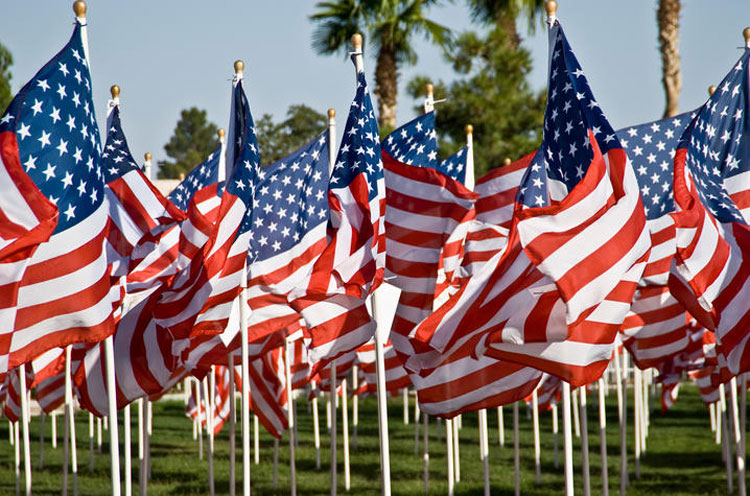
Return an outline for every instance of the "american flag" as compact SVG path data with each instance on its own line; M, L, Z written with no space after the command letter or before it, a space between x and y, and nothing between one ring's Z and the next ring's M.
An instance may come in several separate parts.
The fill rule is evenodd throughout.
M629 308L649 252L650 242L635 175L615 134L604 116L558 23L550 31L550 78L543 142L527 169L518 191L513 222L507 248L496 255L445 304L419 325L413 336L441 354L474 343L478 353L531 366L562 378L577 386L599 378L610 360L615 336ZM430 353L409 357L430 369Z
M311 341L310 352L312 361L321 366L328 360L355 349L365 342L374 334L374 324L365 305L365 298L381 283L385 264L385 242L383 218L385 207L385 192L378 129L364 72L360 71L357 76L357 89L344 130L343 138L329 182L328 195L330 212L329 221L329 242L313 267L308 286L290 293L289 299L293 306L304 318Z
M50 241L41 244L29 259L3 265L6 297L1 303L4 324L0 333L0 374L37 356L45 350L80 341L99 341L114 331L113 306L120 298L118 287L113 288L105 243L109 206L104 193L105 186L101 166L101 149L91 90L91 79L81 32L82 26L79 18L69 43L28 82L10 104L0 123L4 164L22 164L25 179L3 192L25 185L35 189L34 195L46 198L38 205L53 204L59 214ZM19 264L26 265L25 270L16 270ZM20 202L15 208L23 210Z
M48 414L55 410L63 404L65 399L65 375L63 370L55 375L50 376L39 382L36 386L36 399L43 411Z
M243 88L241 75L236 75L234 82L232 113L229 136L230 152L227 162L234 165L222 193L217 219L208 241L197 257L192 260L188 272L191 276L168 294L163 294L157 309L158 324L170 330L175 339L186 339L192 335L217 334L223 330L228 321L233 301L240 291L240 282L245 275L245 261L251 233L248 224L243 222L248 210L252 210L258 174L260 167L260 153L250 108Z
M224 424L229 419L230 411L230 403L232 400L230 393L230 374L233 373L235 382L235 391L241 390L241 378L239 373L235 370L231 370L226 366L216 366L214 371L215 377L213 417L213 432L215 437L219 434ZM194 388L191 388L188 403L186 406L186 415L192 419L197 419L200 413L201 422L204 428L207 428L208 423L207 421L208 403L210 399L204 397L201 393L201 398L200 405L198 404Z
M358 389L352 394L365 395L375 394L377 390L375 343L373 339L356 350L356 363L359 368L360 380ZM411 386L411 381L398 356L391 342L387 341L383 347L385 371L385 387L386 391L393 394L405 387Z
M127 275L127 293L149 288L159 282L159 277L144 278L142 273L136 273L131 279L131 274L139 265L142 254L138 254L133 258L134 248L141 243L147 241L153 242L163 236L168 229L176 227L185 217L184 213L174 206L151 182L145 175L131 154L121 125L119 99L109 101L109 110L106 141L102 155L102 168L106 185L105 192L110 209L110 220L107 236L110 245L119 258L113 262L113 276Z
M251 395L250 402L251 410L257 415L260 422L272 436L279 438L288 427L288 403L287 398L284 353L283 346L274 349L265 355L250 362L249 371L249 378Z
M551 410L553 405L557 404L560 400L562 392L562 382L559 378L544 373L536 389L537 395L537 403L538 409L540 412ZM532 396L530 395L523 399L529 405L532 401Z
M455 153L439 163L437 169L441 172L462 184L466 184L466 177L468 167L472 166L470 159L471 150L468 146L464 146Z
M677 228L677 253L670 285L675 295L705 327L715 332L728 367L732 374L750 370L750 335L747 330L750 313L747 303L747 296L750 289L750 230L747 223L750 218L750 194L747 186L750 175L750 120L747 115L750 108L749 74L750 50L746 50L683 133L674 161L674 195L678 209L673 215ZM681 280L686 284L682 292L676 283Z
M187 212L189 203L195 193L199 190L212 184L218 183L219 165L223 146L220 143L216 150L207 157L205 161L194 168L178 185L168 196L169 200L182 211Z

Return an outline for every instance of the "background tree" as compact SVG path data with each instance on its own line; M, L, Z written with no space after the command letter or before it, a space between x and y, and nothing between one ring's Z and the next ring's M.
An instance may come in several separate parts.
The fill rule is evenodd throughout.
M450 30L426 17L430 6L438 4L440 0L334 0L321 2L316 5L316 11L310 18L318 25L313 36L313 46L319 53L326 54L350 51L349 41L352 34L360 32L377 52L374 93L377 98L379 126L386 131L396 127L399 67L405 64L414 65L417 61L417 55L412 46L416 35L421 35L426 39L442 47L449 47L451 39Z
M182 111L172 136L169 141L164 147L166 153L172 160L159 161L159 171L158 175L159 179L179 178L181 173L187 174L197 165L204 161L206 157L217 148L217 126L208 121L206 111L194 107Z
M679 96L682 85L679 49L679 19L681 7L680 0L659 0L657 14L659 45L662 62L662 80L665 92L666 105L665 106L664 117L670 117L679 114Z
M522 40L516 26L517 18L522 17L527 20L529 32L533 33L537 25L542 23L546 19L545 0L467 0L473 19L485 23L498 25L505 31L511 44L518 47Z
M264 165L270 164L290 154L317 137L327 128L327 116L303 104L289 106L286 115L286 119L279 123L274 123L271 115L265 113L256 123L256 128L262 159Z
M455 52L448 57L457 73L464 76L446 85L442 81L435 84L435 99L447 99L436 107L436 122L441 156L446 157L465 144L465 125L471 123L474 127L474 143L475 169L477 177L502 164L504 158L516 159L536 149L541 141L545 98L545 91L532 91L527 79L532 67L531 56L528 50L517 45L513 33L509 36L500 25L496 25L484 36L470 31L458 36ZM409 92L416 98L422 98L427 77L417 77L409 83ZM422 112L421 104L416 111Z
M13 63L12 55L8 49L0 43L0 114L4 113L6 108L13 98L10 82L12 76L10 71L10 67Z

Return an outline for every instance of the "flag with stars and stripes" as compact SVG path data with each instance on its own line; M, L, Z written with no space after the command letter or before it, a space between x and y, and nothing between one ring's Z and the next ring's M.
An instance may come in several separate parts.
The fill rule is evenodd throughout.
M467 168L471 166L470 154L471 152L469 146L464 146L455 153L439 163L437 169L446 175L459 182L466 185Z
M344 130L342 142L330 177L327 195L330 210L328 226L328 244L312 268L309 284L290 293L289 302L303 317L311 340L310 355L317 367L324 365L326 361L357 348L373 335L374 324L365 305L365 298L381 284L385 263L385 242L383 217L385 209L385 190L378 129L364 72L357 73L357 89Z
M232 109L228 138L227 163L232 164L232 169L221 192L221 199L216 220L211 231L210 238L185 270L189 277L179 278L170 289L162 294L155 313L159 326L169 329L174 339L187 339L192 335L208 335L222 333L229 319L233 301L240 291L240 283L245 274L245 265L251 233L250 224L243 221L252 210L260 163L260 153L250 108L243 87L241 75L236 75L233 84Z
M3 296L0 300L0 312L3 316L0 332L0 374L39 355L45 350L81 341L95 342L114 332L113 304L119 301L119 288L113 286L106 244L109 205L105 197L105 183L101 167L101 148L91 91L91 78L79 18L69 43L21 89L9 106L0 125L3 165L14 164L24 169L15 171L24 178L15 185L27 191L34 187L38 205L53 206L57 217L49 240L39 245L30 258L3 264ZM4 195L12 189L4 188L3 201L14 201Z
M429 112L396 129L383 141L382 158L384 168L386 191L385 231L386 237L386 279L401 290L396 307L391 336L396 351L404 359L413 353L408 337L415 326L432 312L442 252L448 238L472 214L476 195L454 179L438 170L433 112ZM378 298L387 298L386 293Z
M197 191L205 187L219 182L219 170L220 156L223 148L220 144L215 151L208 156L205 161L194 168L178 185L168 196L169 200L182 211L187 212L190 201Z
M444 304L418 326L413 338L443 355L473 343L478 354L528 365L562 378L574 385L586 384L598 378L609 363L618 330L628 311L649 254L650 240L636 179L628 158L595 99L582 70L558 22L550 30L550 57L548 99L542 144L530 162L518 189L507 247L495 255ZM426 352L409 357L422 369L428 369L437 358L434 353Z
M138 266L144 254L139 253L133 258L134 248L141 243L148 241L154 243L170 229L183 220L186 216L158 190L145 175L132 156L121 125L119 100L110 100L107 127L107 135L102 156L102 168L106 185L105 190L110 209L110 220L107 236L109 243L117 257L113 264L113 276L127 275L127 293L148 288L158 281L153 278L144 278L142 273L136 273L131 279L131 274Z
M677 253L670 280L671 291L707 329L714 331L732 375L750 370L750 335L747 331L750 315L747 303L750 290L750 194L750 117L750 84L749 77L750 50L746 49L740 58L698 113L682 135L674 161L674 194L678 209L673 215L677 228Z

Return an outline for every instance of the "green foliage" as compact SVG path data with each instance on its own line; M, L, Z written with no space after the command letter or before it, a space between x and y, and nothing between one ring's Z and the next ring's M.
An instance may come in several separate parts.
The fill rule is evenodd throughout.
M458 37L455 51L447 57L460 77L449 83L435 82L435 98L447 100L437 105L436 125L440 141L439 145L442 157L454 152L465 143L465 125L471 123L474 127L474 150L476 178L502 164L504 158L508 157L514 160L537 148L541 140L545 98L544 92L534 92L526 81L532 67L530 53L525 48L517 47L498 25L484 36L471 32L464 33ZM422 97L427 78L421 75L409 83L408 90L414 98Z
M274 123L271 115L266 114L256 121L256 130L260 147L263 165L270 164L292 153L321 134L327 128L327 117L313 109L303 104L289 106L285 120L279 123Z
M528 31L533 32L538 24L542 24L546 18L545 6L546 0L468 0L469 7L473 17L477 20L488 23L501 22L506 18L510 18L514 19L519 16L525 17L528 23Z
M217 145L217 126L208 121L206 111L193 107L181 111L181 116L169 141L164 147L167 154L172 160L160 161L158 177L162 179L179 178L181 173L187 174L197 165L204 161L206 157L214 151Z
M4 113L6 108L13 98L10 82L12 76L10 71L10 67L13 63L12 55L8 49L0 43L0 114Z

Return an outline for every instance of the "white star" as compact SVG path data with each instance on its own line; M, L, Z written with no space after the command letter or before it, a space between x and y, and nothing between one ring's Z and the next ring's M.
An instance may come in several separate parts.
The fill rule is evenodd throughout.
M97 191L96 189L92 189L91 195L89 195L90 198L92 203L95 203L97 199Z
M75 217L75 209L76 207L71 203L68 208L64 213L67 217L68 221Z
M245 185L241 179L239 179L235 181L235 186L239 189L244 191Z
M36 168L36 158L30 155L26 162L24 164L26 167L26 171L31 170Z
M49 139L51 135L51 134L44 131L42 131L42 135L38 140L41 144L42 149L47 145L51 144Z
M63 177L62 182L65 188L72 186L72 182L73 176L69 171L66 171L65 174L64 179Z
M43 173L46 177L46 181L53 177L55 177L54 171L56 167L48 163L46 168L43 172Z
M77 92L74 91L73 94L72 100L75 105L76 109L80 104L80 98Z
M281 248L281 244L278 240L274 242L272 246L274 250L275 251L279 251Z
M20 128L17 132L21 139L21 141L27 137L31 135L29 131L30 127L29 125L24 125L26 124L21 123Z
M67 142L61 139L60 138L60 143L56 148L59 152L59 153L61 157L64 153L68 153L67 146Z
M67 94L64 85L58 83L58 88L57 92L62 100Z
M52 113L51 111L50 117L52 118L53 122L54 123L55 123L60 120L61 120L60 115L60 110L56 108L53 105Z
M61 62L59 62L59 71L62 72L66 77L69 73L69 69L68 71L66 64L64 64Z
M34 116L38 115L37 114L42 112L42 105L44 103L36 99L34 105L32 105L32 109L34 113Z
M81 196L86 193L86 188L85 190L86 183L85 181L81 181L78 186L77 189L79 193L79 196Z

